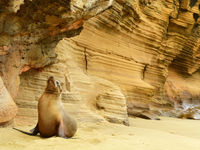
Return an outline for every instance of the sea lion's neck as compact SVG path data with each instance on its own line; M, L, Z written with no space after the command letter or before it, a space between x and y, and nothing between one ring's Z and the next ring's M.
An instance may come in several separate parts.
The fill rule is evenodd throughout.
M58 96L62 94L56 91L49 90L45 90L45 93L48 94L58 95Z
M55 99L55 100L60 99L61 93L59 93L55 91L56 92L49 91L45 91L43 95L48 96L46 97L51 97L51 99ZM54 97L55 98L53 98L53 97Z

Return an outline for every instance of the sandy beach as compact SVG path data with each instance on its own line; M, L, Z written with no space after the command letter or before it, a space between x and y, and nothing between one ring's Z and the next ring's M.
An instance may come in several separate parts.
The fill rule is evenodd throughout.
M70 139L64 139L59 137L43 138L39 136L29 136L21 133L10 128L0 128L0 150L46 150L44 149L53 150L65 150L69 149L74 150L190 150L200 150L200 124L198 120L184 120L172 118L163 118L159 121L153 120L147 120L136 118L130 118L130 126L128 127L123 125L108 123L107 122L101 123L85 123L79 124L79 128L77 133L74 138ZM27 131L35 126L17 126L17 128Z

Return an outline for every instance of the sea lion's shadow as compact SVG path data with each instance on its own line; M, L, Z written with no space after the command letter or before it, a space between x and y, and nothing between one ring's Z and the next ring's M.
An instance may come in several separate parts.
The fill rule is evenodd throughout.
M81 139L77 137L72 137L70 138L66 137L54 136L57 137L67 139L73 139L71 140L76 139Z

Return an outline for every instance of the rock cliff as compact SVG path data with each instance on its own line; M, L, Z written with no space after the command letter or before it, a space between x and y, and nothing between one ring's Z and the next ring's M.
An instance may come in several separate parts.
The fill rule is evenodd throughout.
M78 1L70 0L72 1L67 0L63 1L63 0L56 1L52 0L25 0L27 1L19 0L1 0L0 3L0 74L6 88L9 92L13 99L15 99L18 92L19 85L20 81L19 75L33 68L42 68L49 65L57 62L57 54L53 51L59 41L64 37L72 37L77 35L81 33L83 23L92 17L97 15L102 12L108 8L112 5L112 0L103 0L105 1L98 0ZM1 120L0 123L5 121L7 120Z
M0 0L0 75L7 90L19 107L18 117L36 117L36 111L37 101L43 91L48 76L53 75L60 80L63 84L64 91L62 97L66 107L75 117L81 121L98 121L106 119L111 122L122 123L128 125L128 115L136 116L153 119L157 119L158 115L192 118L198 119L198 109L200 93L199 76L200 57L199 56L200 32L199 24L200 2L196 0L122 0L108 1L104 0L72 1L35 0L29 1L10 1Z

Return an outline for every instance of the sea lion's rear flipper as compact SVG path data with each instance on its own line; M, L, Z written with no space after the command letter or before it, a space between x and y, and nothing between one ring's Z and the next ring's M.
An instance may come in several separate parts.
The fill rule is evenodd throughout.
M36 128L34 128L29 131L33 134L31 135L38 135L36 134L40 132L39 131L38 122L36 126L34 127Z
M33 136L37 135L38 132L39 134L39 132L38 123L35 128L31 130L33 131L31 133L18 129L13 127L13 129L14 129L25 134Z

